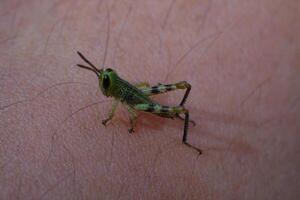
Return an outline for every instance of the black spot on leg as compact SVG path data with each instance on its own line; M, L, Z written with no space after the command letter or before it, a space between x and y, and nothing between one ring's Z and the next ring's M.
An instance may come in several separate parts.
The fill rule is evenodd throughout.
M171 91L173 89L172 86L166 86L166 91Z
M165 84L167 85L163 85L165 86L165 90L168 91L169 91L173 90L172 86L173 88L173 84Z
M151 104L147 106L149 107L144 111L149 112L154 112L155 108L154 110L155 105Z
M157 86L155 86L151 88L151 93L154 94L158 94L160 92Z
M149 107L145 110L148 112L153 112L155 109L153 107Z

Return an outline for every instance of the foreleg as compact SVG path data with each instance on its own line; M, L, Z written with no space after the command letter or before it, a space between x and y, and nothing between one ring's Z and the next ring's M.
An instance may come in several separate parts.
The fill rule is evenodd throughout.
M108 118L103 120L102 119L102 123L105 127L106 125L106 123L110 121L113 117L119 102L118 100L114 100L112 106L111 110L109 111Z
M134 132L134 130L136 123L137 115L136 111L132 108L128 106L127 109L129 113L130 119L131 128L129 129L128 130L129 134L130 133Z

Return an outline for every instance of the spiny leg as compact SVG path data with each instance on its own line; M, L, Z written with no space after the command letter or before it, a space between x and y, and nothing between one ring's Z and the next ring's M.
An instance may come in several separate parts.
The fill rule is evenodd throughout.
M118 100L114 100L112 106L111 110L109 111L108 118L103 120L102 119L102 123L105 127L106 125L106 123L110 121L113 117L119 102Z
M137 115L136 111L132 108L128 106L127 109L129 113L130 119L131 128L129 129L128 130L129 134L130 133L134 132L134 130L136 123Z
M141 111L153 113L163 117L167 117L171 118L179 116L179 114L184 114L185 116L184 121L184 131L183 135L182 142L183 143L189 147L192 148L197 151L198 151L200 155L202 153L201 149L198 148L194 146L187 142L188 127L189 119L189 114L188 110L181 106L173 106L175 107L169 106L164 106L157 104L138 104L134 106L134 109Z
M187 141L188 124L189 122L189 113L187 109L184 114L185 114L184 130L183 139L182 137L182 142L186 145L194 149L200 153L198 154L202 154L202 150L193 146L189 143Z

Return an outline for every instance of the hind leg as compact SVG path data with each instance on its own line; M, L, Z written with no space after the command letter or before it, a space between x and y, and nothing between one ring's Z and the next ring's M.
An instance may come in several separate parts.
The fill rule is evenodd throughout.
M149 84L147 83L141 83L138 85L140 90L146 95L148 96L152 95L161 94L169 91L173 91L179 89L186 89L186 91L182 100L180 104L178 105L182 106L184 105L189 94L191 89L191 85L185 81L183 81L173 84L158 84L157 86L149 87ZM178 114L174 115L179 119L183 120L185 119ZM193 120L188 120L195 126L196 124Z
M189 114L188 110L181 106L164 106L157 104L136 104L138 105L134 106L134 109L141 111L148 112L155 114L162 115L167 117L171 117L179 116L179 114L183 114L185 115L184 122L184 127L183 134L182 143L189 147L194 149L195 150L200 154L202 153L201 149L198 148L194 146L187 142L188 129L189 119Z
M158 84L157 86L149 87L149 84L141 83L142 86L138 86L142 92L146 95L150 96L151 95L161 94L169 91L173 91L179 89L186 89L186 91L182 100L179 105L182 106L184 105L191 89L191 85L185 81L182 81L177 83L171 84Z

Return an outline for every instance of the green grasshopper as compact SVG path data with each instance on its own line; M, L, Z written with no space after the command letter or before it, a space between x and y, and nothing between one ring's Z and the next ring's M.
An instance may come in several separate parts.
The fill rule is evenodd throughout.
M130 119L131 128L128 129L129 133L133 133L136 123L137 115L137 111L142 111L151 113L157 115L161 117L175 119L173 118L178 118L184 121L184 128L182 142L184 144L191 148L195 149L200 154L203 152L199 149L187 142L188 125L190 121L195 126L195 122L189 119L189 111L184 107L184 103L185 103L191 89L191 85L185 81L183 81L173 84L159 84L156 86L150 87L149 83L141 83L133 85L118 76L115 70L109 68L103 69L99 69L96 67L86 58L79 52L77 52L78 54L90 67L81 64L77 64L77 66L94 72L97 76L99 81L99 85L102 92L105 96L114 98L113 104L108 116L108 118L103 120L102 123L105 126L113 117L117 107L120 102L127 105L127 109L129 113ZM177 89L186 89L185 94L179 106L165 106L157 103L150 99L149 96L163 93ZM179 115L184 113L185 117L184 118Z

